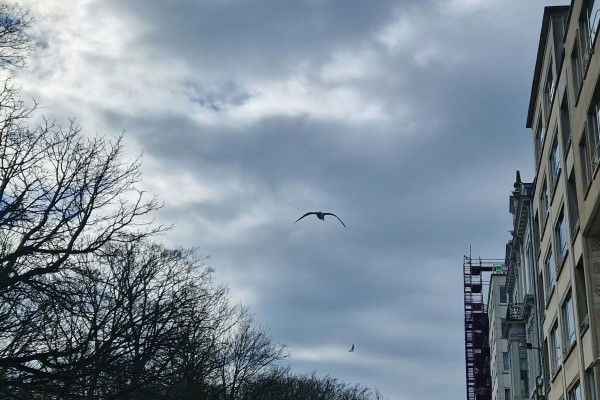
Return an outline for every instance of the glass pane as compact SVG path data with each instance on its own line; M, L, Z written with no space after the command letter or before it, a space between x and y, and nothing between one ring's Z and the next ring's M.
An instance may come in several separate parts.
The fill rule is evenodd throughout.
M591 5L590 16L590 31L592 40L594 39L597 33L598 27L600 20L600 1L592 1L593 4Z

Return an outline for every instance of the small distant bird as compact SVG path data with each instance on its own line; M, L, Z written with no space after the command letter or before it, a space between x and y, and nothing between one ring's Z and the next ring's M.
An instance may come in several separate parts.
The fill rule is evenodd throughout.
M349 352L354 352L354 344L352 344L351 349L350 348Z
M302 216L295 221L294 223L295 223L307 216L313 214L317 216L317 218L324 221L325 214L326 215L330 215L335 217L341 222L344 227L346 227L346 226L340 218L336 215L332 213L326 212L308 212Z

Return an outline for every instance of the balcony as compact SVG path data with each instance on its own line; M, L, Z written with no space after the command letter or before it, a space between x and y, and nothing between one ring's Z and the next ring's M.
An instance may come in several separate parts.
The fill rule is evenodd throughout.
M523 309L523 303L509 303L507 307L507 311L506 316L504 323L502 327L502 334L503 338L510 340L517 335L521 336L524 332Z
M522 321L523 319L523 303L509 303L507 307L506 321Z

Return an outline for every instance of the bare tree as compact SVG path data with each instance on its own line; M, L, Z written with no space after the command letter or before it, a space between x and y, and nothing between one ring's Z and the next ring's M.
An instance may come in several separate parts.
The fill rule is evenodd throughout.
M221 348L218 372L219 374L218 380L222 399L227 400L236 400L240 398L245 387L258 378L269 373L276 363L288 357L285 346L273 343L266 330L255 326L252 316L244 309L240 309L239 321L227 335L220 347Z
M64 128L47 119L35 127L30 127L37 105L29 106L21 99L19 91L7 77L0 89L0 391L11 392L6 388L31 387L31 382L44 383L47 391L52 391L53 383L76 379L69 366L85 366L84 360L90 360L102 353L89 346L101 323L99 308L108 306L115 307L106 297L108 292L98 293L93 290L99 285L97 270L90 269L90 257L102 255L111 243L134 243L165 229L151 223L146 216L160 206L155 197L146 195L136 187L140 179L140 158L127 161L123 158L122 136L111 139L100 137L86 137L74 121ZM20 7L1 4L0 9L0 68L23 66L32 44L26 30L33 19Z
M236 308L230 306L228 289L223 286L214 286L202 288L195 288L197 301L188 305L188 314L178 324L180 330L176 350L167 384L167 391L168 397L184 400L199 400L216 398L219 392L214 382L220 367L220 343L217 338L223 337L236 323L234 319Z
M80 264L75 273L64 271L43 277L53 279L51 292L25 291L37 295L27 301L31 308L19 307L20 314L28 317L18 320L12 315L13 328L0 332L0 336L7 345L0 353L0 370L4 372L1 382L8 397L23 398L24 393L37 393L42 397L89 399L133 399L168 393L174 382L181 382L184 378L180 360L183 354L197 358L193 372L199 372L198 362L203 357L210 361L215 348L208 343L216 327L225 325L226 292L221 288L212 288L211 270L204 265L194 250L170 250L143 240L132 243L107 246L102 255L77 256ZM189 350L191 324L195 324L197 346Z
M12 87L6 85L0 107L0 184L0 379L26 385L30 380L58 379L62 370L76 357L88 352L88 332L80 327L90 306L81 296L80 280L89 276L87 256L102 254L109 243L133 243L164 229L147 224L142 218L159 207L155 197L148 198L134 186L140 180L139 159L128 162L122 161L121 136L112 141L102 138L85 138L74 123L65 129L48 122L32 131L26 128L25 123L32 111L21 103Z
M33 47L33 44L27 32L33 20L27 11L16 5L0 4L0 67L4 68L9 67L20 67L24 66L26 59Z
M333 399L363 400L365 391L358 386L354 392L340 392L335 381L314 382L291 377L277 363L287 357L285 346L273 343L266 330L256 327L246 308L230 306L227 290L222 286L213 287L210 269L204 267L195 250L167 249L150 241L152 236L169 228L155 225L148 216L160 206L155 196L148 196L138 189L141 159L124 160L122 135L111 139L85 136L74 120L64 127L47 118L37 125L32 124L37 105L27 105L8 77L0 87L0 397L10 399L157 399L161 398L239 400L246 398L260 399L284 393L290 399L309 393L323 394L354 393L354 397L327 397ZM0 70L24 65L32 44L27 32L33 18L20 7L0 4Z
M23 125L28 110L11 109L12 115L5 115L4 130L0 120L0 290L21 283L28 283L45 274L58 272L63 267L70 267L68 261L71 255L97 252L110 241L131 242L160 231L162 227L153 227L140 218L159 207L155 197L148 198L135 187L140 179L140 158L127 162L122 160L121 136L112 141L102 137L86 138L80 132L80 128L73 123L65 128L47 122L33 131L27 130Z
M213 298L209 286L211 270L203 267L202 259L196 256L195 250L169 250L154 244L140 242L120 247L120 252L110 254L106 259L111 271L107 283L114 282L111 290L122 303L121 312L115 322L119 325L117 339L118 345L115 349L120 356L107 366L105 374L112 375L116 382L109 385L115 387L114 398L147 398L150 393L160 392L166 385L172 371L171 367L185 338L181 336L182 325L194 317L193 312L205 302L211 302Z
M277 400L281 399L292 400L382 400L382 397L378 391L363 386L358 384L354 385L349 385L337 379L327 376L319 377L314 371L311 375L297 374L293 374L286 370L283 374L279 371L275 370L273 374L262 377L251 384L244 393L242 400Z

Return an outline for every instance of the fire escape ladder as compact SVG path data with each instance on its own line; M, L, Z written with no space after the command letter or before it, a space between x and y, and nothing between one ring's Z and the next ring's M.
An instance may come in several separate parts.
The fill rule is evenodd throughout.
M491 385L489 334L489 323L487 311L484 301L484 288L483 273L497 271L499 264L504 265L504 260L476 259L465 256L463 264L464 287L465 343L466 381L467 400L491 400Z

